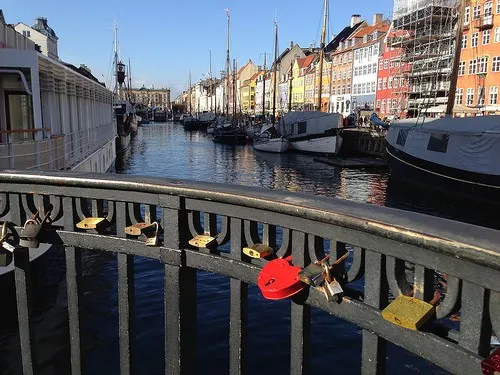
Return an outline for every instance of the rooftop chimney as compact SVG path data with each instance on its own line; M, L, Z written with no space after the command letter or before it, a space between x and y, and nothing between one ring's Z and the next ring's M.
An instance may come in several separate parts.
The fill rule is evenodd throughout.
M290 50L293 48L294 44L294 43L292 40L290 43Z
M353 14L351 17L351 22L350 27L354 27L354 25L359 24L357 23L361 22L361 15L357 14Z
M372 24L374 25L382 21L383 19L383 14L379 13L377 13L373 15L373 20Z

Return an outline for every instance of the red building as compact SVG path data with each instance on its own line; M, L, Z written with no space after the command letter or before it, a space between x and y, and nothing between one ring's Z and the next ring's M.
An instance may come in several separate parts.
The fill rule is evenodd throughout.
M390 116L397 116L401 118L405 117L406 98L408 90L408 82L406 78L410 66L404 62L402 48L392 48L389 41L394 35L391 29L384 41L381 54L379 55L377 79L376 102L376 111L381 119Z

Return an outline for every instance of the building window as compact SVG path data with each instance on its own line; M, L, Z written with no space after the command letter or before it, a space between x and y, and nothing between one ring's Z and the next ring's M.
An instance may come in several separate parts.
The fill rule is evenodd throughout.
M500 56L494 56L492 60L492 72L500 72Z
M500 0L497 0L496 7L496 14L500 14Z
M392 99L392 110L394 111L396 109L397 105L397 99Z
M476 72L476 60L474 59L475 60L470 60L469 63L469 67L468 72L469 76L471 74L475 74Z
M477 47L478 43L478 34L480 33L476 32L472 34L471 41L471 47Z
M390 90L392 87L392 77L389 77L388 80L388 82L387 86Z
M473 12L472 19L475 20L479 19L481 14L481 6L479 5L475 5L473 8Z
M348 55L348 61L351 62L352 62L352 52L349 52Z
M376 89L376 82L374 81L372 82L371 83L371 92L374 93L375 93Z
M372 66L370 63L367 67L367 74L371 74L372 72Z
M378 90L381 90L382 88L382 80L380 77L378 80Z
M466 75L465 74L465 68L466 62L464 61L460 61L459 65L458 74L460 76Z
M384 69L387 69L388 67L388 59L385 59L384 62Z
M362 69L363 70L362 74L365 75L367 74L367 65L364 65Z
M381 103L381 112L384 113L385 113L385 102L386 102L384 98Z
M472 106L474 103L474 88L467 88L466 105L468 106Z
M347 72L347 78L350 79L351 77L351 72L350 68Z
M463 49L467 48L467 35L463 35L462 38L462 44L461 48Z
M377 100L376 103L376 110L380 110L380 102L381 104L380 100Z
M383 78L383 89L386 89L387 87L387 78Z
M431 135L428 143L427 150L432 151L444 153L446 153L448 144L449 136L448 134L438 133L431 133Z
M377 65L378 64L374 63L372 65L372 72L375 73L376 73L377 69Z
M487 73L487 57L480 57L477 59L476 68L476 73L479 74L483 73Z
M32 37L31 36L31 35L29 30L23 30L22 32L23 36L24 36L28 38Z
M333 65L336 66L337 64L337 57L336 55L333 59Z
M393 86L394 88L398 88L398 78L396 77L394 77L393 82Z
M391 69L392 68L394 67L394 62L392 58L390 60L390 65L389 63Z
M460 105L462 105L463 97L463 88L459 88L458 90L457 88L455 99L455 104Z
M483 33L482 44L485 45L489 44L490 40L490 30L484 30Z
M344 84L342 87L342 95L344 95L346 91L346 87Z
M351 85L347 85L347 94L351 94Z
M361 90L361 94L366 94L366 83L362 83Z
M493 12L492 11L492 2L490 1L485 3L484 14L485 17L492 16Z
M383 68L383 60L380 60L379 63L379 70L382 70Z
M490 87L490 89L489 104L492 105L497 104L498 98L498 87L496 86L492 87Z
M496 27L498 28L495 28L494 35L494 42L496 43L500 42L500 27Z

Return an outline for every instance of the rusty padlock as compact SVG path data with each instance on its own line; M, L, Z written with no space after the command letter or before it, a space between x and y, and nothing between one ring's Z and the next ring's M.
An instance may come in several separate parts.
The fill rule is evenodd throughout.
M264 298L271 300L278 300L290 297L298 293L304 289L307 286L301 282L298 275L302 268L293 265L291 255L286 258L281 258L270 261L260 271L257 284Z
M86 230L90 230L94 229L98 232L104 231L103 230L107 227L108 227L110 223L108 222L106 218L94 217L87 217L82 220L78 223L76 225L77 228Z
M495 375L500 374L500 348L498 348L491 354L481 362L481 366L483 374L486 375Z
M124 230L126 234L133 236L139 236L142 234L156 231L156 228L157 222L151 223L140 222L126 227Z
M146 240L146 245L149 246L158 246L159 240L159 232L160 228L158 223L154 221L151 225L151 229L148 228L147 230L143 231L143 235L145 236Z
M44 225L49 219L52 208L53 207L49 207L46 211L45 215L41 221L39 219L39 212L37 211L32 219L28 219L25 223L19 237L19 245L23 247L34 248L39 248L39 243L38 236Z

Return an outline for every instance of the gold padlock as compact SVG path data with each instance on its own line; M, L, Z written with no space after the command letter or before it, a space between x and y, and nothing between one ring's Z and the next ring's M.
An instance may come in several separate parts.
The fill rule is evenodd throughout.
M262 244L258 243L253 245L249 247L244 247L242 251L243 251L243 253L252 258L264 258L270 255L275 253L275 249L267 245Z
M191 246L201 248L206 248L211 246L215 244L217 239L213 237L208 235L198 235L196 236L187 242L191 245Z
M82 220L78 223L76 224L77 228L82 229L89 230L94 229L98 231L103 229L107 227L109 223L106 219L106 218L93 217L89 217Z
M383 310L381 314L384 319L399 326L413 330L417 330L426 322L431 319L435 312L435 306L432 304L416 298L403 295L400 295Z
M153 232L157 230L157 224L155 223L147 223L141 222L125 227L125 229L124 230L126 234L133 236L139 236L142 234Z

